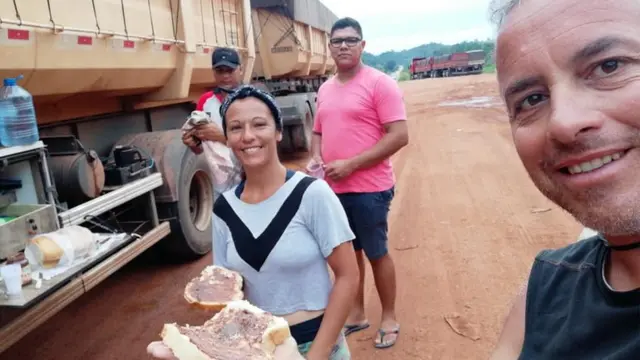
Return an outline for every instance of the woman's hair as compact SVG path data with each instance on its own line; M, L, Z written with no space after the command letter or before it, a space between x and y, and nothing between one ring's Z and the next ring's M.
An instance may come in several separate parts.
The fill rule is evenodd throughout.
M227 134L226 129L226 114L231 104L235 101L240 99L244 99L249 97L253 97L265 103L269 109L275 121L276 128L278 131L282 131L283 123L281 112L276 103L275 98L271 95L251 85L242 85L227 96L220 108L220 115L222 119L222 127L225 138Z

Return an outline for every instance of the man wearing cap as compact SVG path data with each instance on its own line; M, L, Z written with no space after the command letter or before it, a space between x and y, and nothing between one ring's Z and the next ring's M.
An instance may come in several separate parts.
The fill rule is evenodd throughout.
M212 90L205 93L200 97L196 107L196 111L202 111L208 113L215 122L198 126L187 132L183 136L183 143L193 149L198 148L198 142L194 137L202 141L214 141L226 143L226 140L221 128L222 124L218 111L225 98L227 93L239 86L241 82L242 70L240 62L240 57L236 50L229 48L224 48L220 47L215 49L212 55L212 64L216 87Z

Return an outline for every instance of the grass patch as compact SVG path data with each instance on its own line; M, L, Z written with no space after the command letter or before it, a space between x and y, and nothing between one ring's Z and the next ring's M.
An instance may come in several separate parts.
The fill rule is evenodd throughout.
M402 70L404 71L401 71L398 77L398 81L400 82L410 80L410 75L408 71L406 70Z
M495 64L488 64L490 65L486 65L483 69L483 73L494 73L496 72L496 68Z

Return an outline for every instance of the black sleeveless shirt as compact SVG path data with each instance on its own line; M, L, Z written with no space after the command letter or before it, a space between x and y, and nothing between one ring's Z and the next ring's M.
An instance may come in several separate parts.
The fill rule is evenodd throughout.
M525 336L522 352L519 359L526 360L532 359L541 360L569 359L596 360L640 359L640 289L626 292L613 291L606 282L604 275L604 265L609 259L609 251L602 238L596 236L556 250L546 250L539 253L532 267L529 280L526 304Z

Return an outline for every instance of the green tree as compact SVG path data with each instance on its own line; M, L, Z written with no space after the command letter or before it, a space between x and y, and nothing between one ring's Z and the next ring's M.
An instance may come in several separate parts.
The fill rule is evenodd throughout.
M396 70L397 66L397 64L395 60L388 60L385 65L385 71L389 73L390 73Z
M450 54L453 52L474 50L481 49L485 51L486 57L486 65L494 64L493 56L495 41L491 39L479 40L467 41L451 45L447 45L439 43L430 43L421 45L410 49L399 51L389 51L376 55L365 52L362 58L364 63L377 68L383 71L387 70L387 65L390 61L394 61L396 65L399 64L410 64L412 59L418 57L428 57L437 54ZM392 71L397 69L396 66Z

